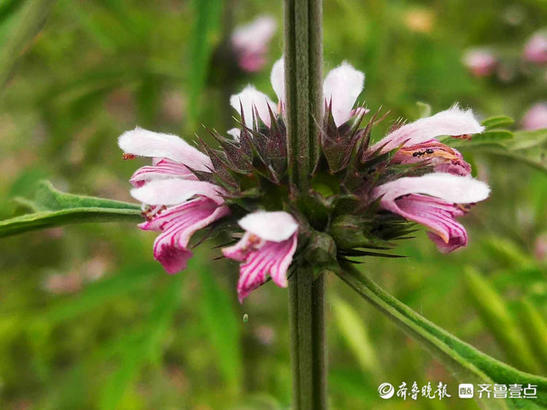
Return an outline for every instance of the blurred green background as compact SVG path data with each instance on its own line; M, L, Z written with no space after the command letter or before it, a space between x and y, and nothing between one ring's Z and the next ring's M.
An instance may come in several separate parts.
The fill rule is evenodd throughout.
M237 264L215 259L220 251L200 248L187 270L177 276L167 276L152 257L153 233L142 232L130 224L84 224L3 238L0 243L0 409L276 409L290 406L291 381L288 342L287 292L270 283L255 291L241 306L236 299ZM282 3L263 0L204 1L72 0L0 1L0 80L5 80L0 91L0 219L22 212L10 199L30 193L38 180L46 178L65 191L130 201L128 177L143 160L123 161L115 138L135 125L188 137L207 134L200 124L222 131L231 127L227 96L250 82L271 95L268 70L282 52ZM457 102L473 108L480 117L504 114L514 117L516 130L526 109L546 96L546 66L523 65L521 58L524 42L547 21L547 3L543 0L446 0L442 1L326 0L324 4L324 47L326 71L346 59L367 75L362 99L370 109L392 109L391 121L400 116L413 120L420 116L417 101L428 102L436 113ZM441 255L421 230L415 240L403 242L397 252L409 257L402 260L366 259L361 268L412 308L459 337L491 355L524 370L544 375L547 369L546 330L547 181L544 173L526 164L465 151L478 176L492 185L492 196L463 220L470 233L470 247L450 255ZM476 403L454 399L458 382L437 361L333 276L328 283L329 400L333 409L396 408L477 409ZM251 75L227 73L217 51L234 27L262 14L271 14L278 22L278 30L270 46L268 62L261 72ZM381 382L447 383L452 400L379 400L376 388ZM465 50L478 46L492 47L513 75L474 78L461 62Z

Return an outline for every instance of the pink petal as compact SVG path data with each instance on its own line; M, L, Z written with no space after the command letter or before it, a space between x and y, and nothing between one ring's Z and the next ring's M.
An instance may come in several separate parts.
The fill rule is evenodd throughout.
M120 147L125 153L139 156L152 157L167 158L180 163L194 170L208 172L214 169L209 157L187 143L176 135L153 132L137 127L133 130L124 132L119 138L118 143Z
M219 206L213 201L207 198L200 198L172 208L164 212L154 219L150 221L140 225L141 229L150 230L161 230L162 232L156 239L154 243L154 256L164 267L168 273L175 273L185 268L187 260L191 257L192 253L187 248L190 239L196 231L204 228L213 222L221 218L229 213L229 209L224 206Z
M526 60L534 63L542 64L547 62L547 31L541 31L534 34L528 41L525 46L524 52L524 56Z
M351 118L353 107L359 95L363 89L365 77L363 73L357 70L347 62L343 62L342 64L329 72L324 81L323 88L324 99L327 105L331 105L335 124L339 126L347 121Z
M231 37L232 45L239 51L243 51L247 53L256 53L265 49L276 31L276 22L272 17L266 16L261 16L247 24L242 26L236 27Z
M381 148L382 153L390 151L403 145L412 146L428 141L437 137L446 135L451 136L459 136L480 133L484 129L475 118L471 110L461 110L457 105L447 110L440 112L430 117L420 119L412 123L403 126L394 131L368 149L371 153Z
M197 178L188 168L183 165L168 159L163 159L151 166L144 166L140 168L134 173L130 179L130 183L136 187L140 187L152 180L172 178L178 178L190 180L197 180Z
M463 215L466 212L461 208L438 199L420 195L412 194L408 196L400 198L386 208L393 212L398 214L409 220L419 223L427 227L435 233L446 244L451 242L467 244L467 234L464 227L455 220L455 217Z
M238 242L232 246L224 248L222 250L223 255L228 258L241 262L246 260L250 253L255 251L264 245L264 241L255 235L247 231L242 238Z
M256 251L249 253L245 262L240 265L240 278L238 282L238 294L240 302L253 290L265 282L267 274L270 274L274 282L281 287L287 287L287 270L291 263L297 244L297 235L296 233L290 238L281 242L274 242L268 241Z
M471 173L471 167L463 158L460 152L434 139L420 144L409 146L404 146L397 151L392 160L395 163L409 164L422 162L432 166L435 171L439 172L443 172L456 175L466 176Z
M528 130L535 130L540 129L547 128L547 103L543 102L544 103L538 103L534 105L527 111L522 120L523 129Z
M205 196L213 200L218 204L222 204L224 201L221 195L223 192L222 188L208 182L200 181L177 179L168 179L164 180L153 180L142 186L131 190L131 195L136 199L143 203L150 205L175 205L184 202L197 195Z

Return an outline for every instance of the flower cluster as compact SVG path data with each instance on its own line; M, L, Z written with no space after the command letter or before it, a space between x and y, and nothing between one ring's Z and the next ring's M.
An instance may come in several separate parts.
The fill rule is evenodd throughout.
M126 158L141 156L152 158L152 165L139 168L129 181L134 185L131 195L142 203L145 220L140 229L160 231L154 243L154 256L170 274L182 270L191 256L191 238L197 231L228 236L234 243L222 249L223 256L240 262L239 296L241 300L270 277L278 286L286 287L289 268L301 263L330 264L366 255L393 256L384 252L394 246L394 241L408 236L414 229L413 222L425 226L431 239L442 252L449 252L466 245L468 240L466 229L455 219L468 212L472 205L488 197L489 186L470 177L471 168L458 151L441 141L439 137L466 139L483 130L470 111L455 107L408 124L397 122L383 138L372 144L372 130L384 118L355 103L364 86L365 75L345 62L327 74L323 87L325 110L320 129L320 152L310 178L309 192L296 192L288 181L285 114L284 66L282 58L272 66L271 81L278 103L249 85L229 102L242 118L237 127L224 134L210 130L216 146L200 141L200 150L176 136L148 131L140 128L125 132L118 140Z

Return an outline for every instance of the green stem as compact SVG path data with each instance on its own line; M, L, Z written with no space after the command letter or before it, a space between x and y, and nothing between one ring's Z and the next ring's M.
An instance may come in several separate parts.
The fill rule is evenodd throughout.
M301 191L306 191L309 185L310 174L318 157L319 143L318 145L319 126L323 108L322 97L322 4L321 0L284 0L285 26L284 30L285 48L285 86L289 175L292 186L297 188Z
M289 305L291 340L291 355L293 374L293 408L299 410L319 410L326 409L326 351L324 318L325 314L325 275L321 274L315 278L311 268L300 267L291 277L289 281Z
M285 78L285 94L289 177L293 198L308 191L310 176L318 157L319 148L318 139L323 106L322 99L322 0L284 0ZM316 278L310 266L298 266L292 276L289 285L290 289L289 296L291 331L291 356L293 367L294 408L299 410L326 409L326 355L324 327L324 302L325 286L323 274Z

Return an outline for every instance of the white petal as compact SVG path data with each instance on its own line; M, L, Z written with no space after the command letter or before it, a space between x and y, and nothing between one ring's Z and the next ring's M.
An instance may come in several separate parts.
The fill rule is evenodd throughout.
M229 130L228 129L227 134L232 136L235 141L239 142L240 138L241 130L238 128L233 128Z
M404 177L380 186L375 191L374 196L377 197L384 195L383 200L393 200L401 196L414 193L428 195L439 198L451 203L458 203L462 204L482 201L488 197L490 189L486 183L467 176L458 176L446 173L431 173L417 177Z
M209 172L213 167L209 157L198 150L176 135L154 132L138 127L133 130L126 131L119 137L118 142L121 149L126 153L139 156L163 158L167 158L183 164L192 169L205 172Z
M253 126L253 108L255 107L258 112L258 114L264 123L268 126L270 126L270 116L268 106L269 105L272 112L276 112L275 105L268 96L261 92L257 91L255 87L248 85L238 94L231 96L230 101L231 106L242 115L241 110L241 106L243 109L243 114L245 118L245 124L248 128Z
M184 202L196 195L201 195L209 198L221 205L224 201L221 195L222 189L215 185L207 182L190 180L174 179L166 180L154 180L139 188L131 189L131 195L137 200L145 204L152 205L176 205Z
M456 105L451 108L429 117L423 118L399 128L371 147L370 150L374 151L381 146L385 144L381 152L386 152L396 148L404 143L408 146L419 144L443 135L454 136L479 133L484 129L474 117L472 110L463 110Z
M284 81L285 83L284 72L284 58L282 57L273 65L270 78L272 87L277 96L279 101L283 103L285 102L285 86Z
M352 109L359 95L363 89L365 77L363 73L357 70L347 62L343 62L341 65L330 71L324 80L323 89L324 98L327 104L332 104L332 111L335 124L338 126L350 119L352 115Z
M237 222L246 231L252 233L265 240L276 242L281 242L291 237L298 229L298 225L296 221L289 213L281 211L273 212L258 211L247 215Z

